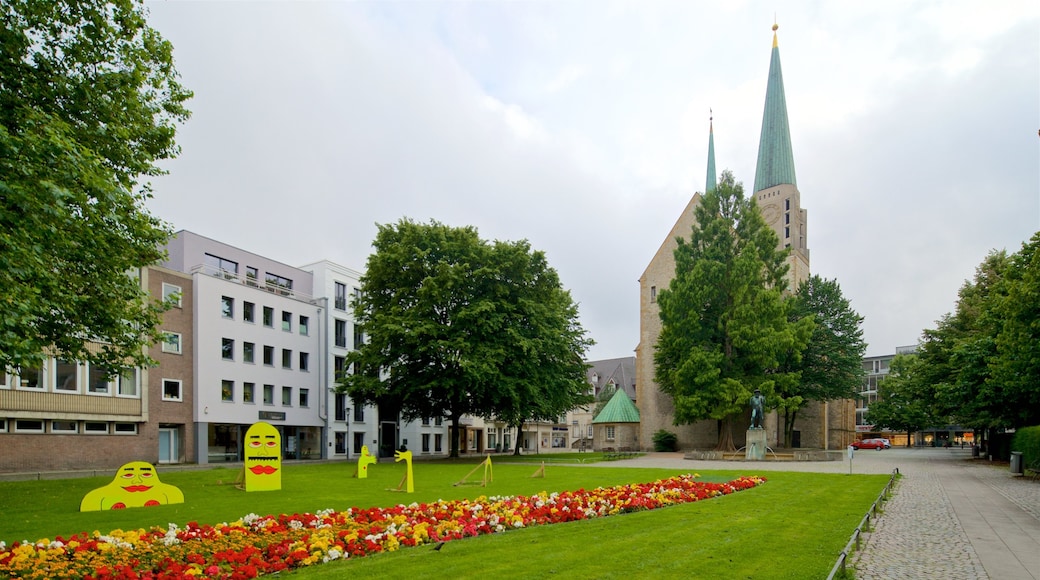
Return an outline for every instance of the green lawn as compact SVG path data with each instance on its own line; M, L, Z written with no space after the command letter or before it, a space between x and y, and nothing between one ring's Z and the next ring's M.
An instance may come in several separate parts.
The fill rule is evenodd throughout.
M695 461L686 470L591 467L546 462L545 477L532 478L541 462L510 464L505 456L492 466L493 481L486 488L475 485L452 486L472 471L479 460L416 462L414 468L415 494L395 492L404 475L404 463L381 463L370 467L369 479L353 479L354 465L341 463L285 465L282 491L246 493L233 486L238 470L223 468L160 473L162 481L182 488L185 504L101 512L78 512L79 502L86 493L111 481L111 477L23 482L0 482L0 541L35 540L82 531L130 529L196 521L203 525L236 520L247 514L294 513L492 495L513 495L650 481L673 474L697 472L707 481L727 481L742 475L763 475L769 480L764 485L729 496L666 509L521 530L447 543L437 552L429 545L296 571L293 577L335 578L362 573L366 578L399 578L414 575L460 578L563 575L582 578L665 577L712 578L825 578L853 530L886 484L888 475L853 475L755 471L753 465L741 465L741 471L697 471ZM468 478L479 482L485 470L481 467Z

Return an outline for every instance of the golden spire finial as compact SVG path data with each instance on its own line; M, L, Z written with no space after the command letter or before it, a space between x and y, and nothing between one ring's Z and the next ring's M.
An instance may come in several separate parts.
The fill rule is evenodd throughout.
M776 32L778 29L778 25L776 22L776 18L774 14L774 25L773 23L772 29L774 33L773 44L773 48L777 48L778 46L777 36Z

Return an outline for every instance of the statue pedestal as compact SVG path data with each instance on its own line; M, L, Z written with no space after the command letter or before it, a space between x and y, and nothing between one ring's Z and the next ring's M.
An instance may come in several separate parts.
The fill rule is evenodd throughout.
M753 461L759 461L764 460L767 448L767 442L766 431L760 428L758 429L748 429L746 433L746 460Z

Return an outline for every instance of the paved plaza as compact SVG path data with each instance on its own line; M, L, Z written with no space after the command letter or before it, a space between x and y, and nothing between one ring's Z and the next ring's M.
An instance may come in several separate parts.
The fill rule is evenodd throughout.
M865 545L850 559L858 580L945 579L1040 580L1040 482L1010 475L1008 465L972 458L969 449L916 448L912 449L895 448L881 451L863 450L855 453L851 467L853 473L891 474L897 468L902 476L881 514L873 521L873 531L867 535ZM685 460L681 453L652 453L638 458L599 465L630 465L634 467L693 467L698 470L732 469L746 462ZM850 466L847 458L840 462L753 462L754 471L802 471L836 473L849 473Z

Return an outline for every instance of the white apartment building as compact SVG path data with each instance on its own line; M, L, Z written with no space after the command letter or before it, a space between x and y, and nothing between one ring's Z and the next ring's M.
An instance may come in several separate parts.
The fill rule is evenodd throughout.
M284 459L322 458L327 400L324 391L326 370L323 364L323 317L320 301L313 299L313 279L311 273L187 231L180 231L167 243L168 259L163 266L192 275L194 289L193 328L194 379L195 460L199 464L242 460L244 432L256 421L268 421L281 432ZM171 337L164 349L180 341Z

